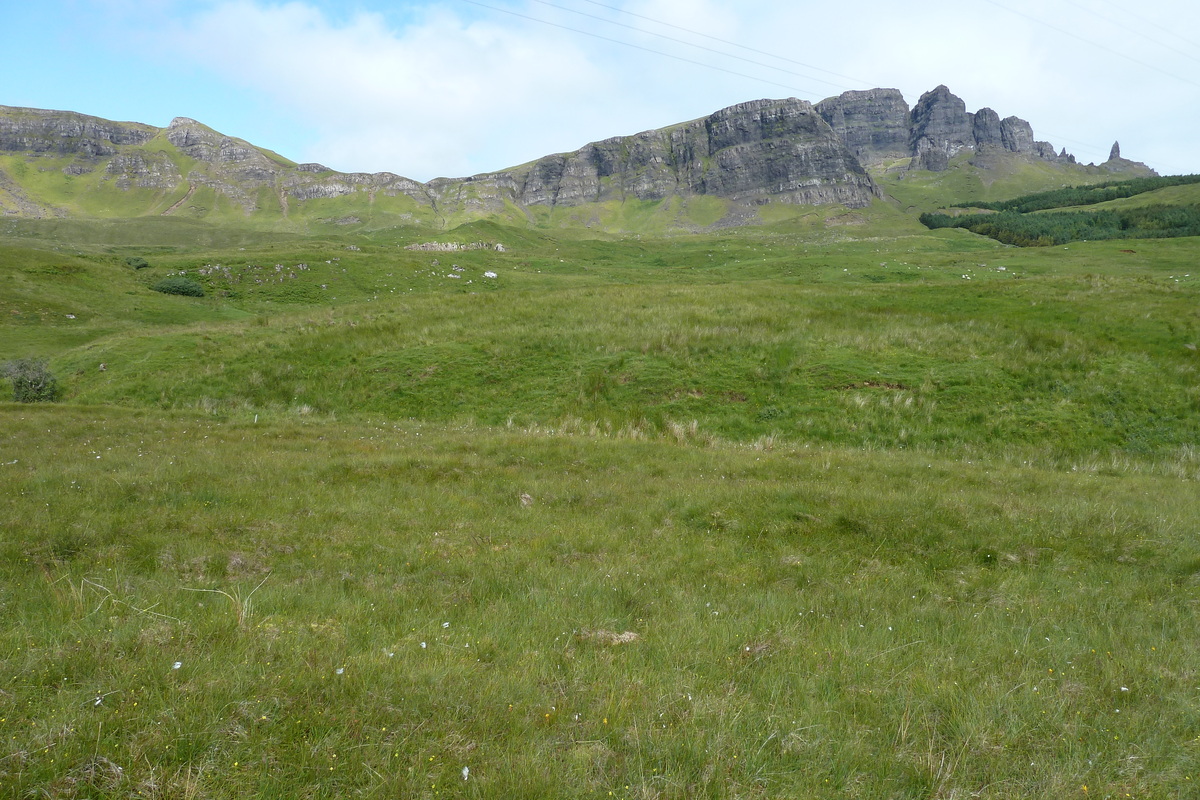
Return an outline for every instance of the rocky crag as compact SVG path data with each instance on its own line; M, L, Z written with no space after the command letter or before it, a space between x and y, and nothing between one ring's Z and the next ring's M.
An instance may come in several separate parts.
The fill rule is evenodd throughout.
M365 193L372 202L377 196L408 198L417 208L436 214L491 214L510 206L558 208L626 200L659 201L678 196L712 195L742 206L778 202L812 205L831 204L862 207L881 194L871 177L809 103L792 99L754 102L727 108L703 119L668 128L592 143L573 153L552 155L514 169L457 179L437 179L426 184L389 173L339 173L317 164L296 164L184 117L176 118L165 130L133 123L116 123L72 113L0 107L0 151L40 157L70 176L93 175L121 190L137 188L185 195L161 213L186 211L189 197L200 188L239 207L248 215L264 211L264 203L276 206L285 216L296 203ZM36 203L11 187L5 213L27 213Z
M940 171L962 151L972 151L976 165L986 169L988 154L1005 153L1052 162L1073 163L1074 158L1034 139L1030 124L1015 117L1002 118L989 108L968 114L962 101L940 85L911 108L894 88L847 93L814 105L796 99L755 101L726 108L707 117L667 128L595 142L574 152L551 155L520 167L464 178L419 182L390 173L339 173L317 164L298 164L181 116L165 128L110 121L75 113L0 106L0 212L9 216L39 216L90 213L85 201L89 192L111 204L114 190L144 203L135 213L204 216L218 209L247 216L286 217L313 201L341 201L345 208L389 204L398 217L422 221L480 216L633 201L654 202L701 196L720 198L729 208L728 220L752 218L755 206L770 203L864 207L882 194L866 168L890 162L904 163L908 169ZM1113 168L1128 171L1144 167L1121 158L1115 149ZM31 169L44 174L42 180L26 180ZM104 205L98 200L90 212L103 216ZM44 188L56 182L62 189L57 194Z
M524 206L572 207L590 203L627 200L658 201L674 196L711 195L742 204L777 202L811 205L840 204L862 208L881 194L871 177L816 111L805 101L791 99L775 101L764 100L732 106L705 118L668 128L594 142L573 153L552 155L515 169L463 179L437 179L428 185L429 192L440 205L476 205L482 210L494 210L505 201Z
M1058 152L1049 142L1035 140L1031 124L1015 116L1002 118L990 107L968 113L964 101L942 85L922 95L912 109L896 89L875 89L864 92L850 92L823 101L816 106L817 110L860 161L867 167L905 160L905 169L940 172L947 169L951 160L965 152L971 153L974 166L989 169L998 154L1008 153L1039 161L1062 164L1075 164L1077 160L1064 149ZM1143 165L1120 158L1119 148L1103 166L1114 172L1153 173Z

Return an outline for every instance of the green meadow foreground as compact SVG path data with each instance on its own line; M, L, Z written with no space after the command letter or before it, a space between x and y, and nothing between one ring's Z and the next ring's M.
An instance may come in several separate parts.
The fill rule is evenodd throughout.
M17 798L467 797L724 798L1182 798L1200 795L1200 279L1196 240L1097 242L1021 251L956 230L928 232L886 215L868 236L793 223L725 234L672 238L573 238L479 224L437 239L505 244L505 251L416 252L394 233L240 234L168 223L5 223L0 251L2 357L46 356L64 392L58 404L0 404L0 611L0 794ZM205 287L203 299L163 295L147 287L179 270Z

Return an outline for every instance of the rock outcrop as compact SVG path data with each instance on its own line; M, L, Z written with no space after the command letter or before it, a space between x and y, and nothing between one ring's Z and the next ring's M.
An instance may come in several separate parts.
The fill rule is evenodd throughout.
M922 96L912 111L910 142L912 160L910 168L942 171L948 168L950 160L964 151L971 151L979 155L973 163L986 169L990 164L989 155L1006 152L1048 161L1074 164L1076 159L1064 150L1057 154L1050 143L1035 141L1031 124L1013 115L1003 119L992 109L984 108L974 113L967 112L964 101L952 94L946 86L942 85Z
M181 184L183 177L179 170L166 153L134 150L127 152L119 152L110 159L105 168L105 173L113 179L117 187L124 190L134 187L164 190L170 190Z
M936 171L946 170L949 160L965 149L976 147L974 116L966 111L965 103L950 92L946 86L942 85L923 95L913 109L911 117L910 148L914 159L914 167Z
M865 206L880 193L870 176L811 104L793 99L757 101L727 108L701 120L590 144L575 152L553 155L514 169L457 179L439 179L425 184L390 173L338 173L318 164L296 164L182 116L165 128L110 122L72 113L0 107L0 150L75 157L63 170L71 176L95 172L121 189L150 189L161 193L205 187L237 205L247 214L256 213L266 198L286 215L293 204L366 193L373 202L376 197L405 197L434 214L485 213L536 206L567 207L624 200L659 201L675 196L712 195L745 207L768 202ZM162 213L178 212L178 202ZM179 164L194 164L184 174Z
M837 97L824 100L816 105L816 109L862 164L869 166L888 160L910 156L910 109L902 94L897 89L874 89L867 91L849 91Z
M1010 116L1001 121L1001 143L1004 149L1010 152L1025 154L1033 153L1035 144L1032 126L1026 121L1014 116ZM1051 148L1049 160L1057 160ZM1068 157L1064 148L1062 155L1064 159ZM1073 162L1073 157L1069 159Z
M120 146L144 144L156 135L158 129L136 123L120 123L71 112L24 108L0 107L0 151L28 151L34 153L61 155L76 155L93 158L115 155Z
M209 213L208 205L188 205L198 188L208 189L226 209L230 202L245 213L280 213L285 217L300 204L364 195L371 205L390 198L394 214L428 220L529 212L536 207L569 208L586 205L708 196L727 201L731 223L755 217L754 206L770 203L864 207L882 194L865 166L908 164L909 169L945 170L960 153L971 152L973 165L986 169L1005 153L1072 165L1075 158L1035 139L1029 122L985 108L973 113L943 85L923 95L911 110L898 89L847 92L814 105L798 99L762 100L732 106L692 122L604 140L503 171L423 183L391 173L340 173L316 163L298 164L181 116L164 128L105 120L76 113L0 106L0 152L26 153L21 169L61 170L65 180L78 180L63 198L107 182L121 191L146 191L146 213ZM52 195L37 196L37 185L0 171L0 210L7 214L66 213ZM1121 158L1116 144L1106 170L1150 170Z
M994 109L985 108L973 113L967 111L965 102L942 85L923 95L911 110L900 93L894 89L875 89L867 91L850 91L818 103L816 108L847 147L866 167L909 159L908 168L938 171L947 169L951 160L965 151L977 154L974 164L985 169L993 165L995 154L1010 153L1058 163L1075 163L1074 157L1065 152L1057 153L1049 143L1035 141L1031 124L1013 115L1002 119Z
M862 208L880 193L869 175L811 104L801 100L757 101L726 108L705 118L669 128L592 143L572 153L551 155L519 168L457 180L439 179L428 185L440 204L487 208L510 202L523 206L572 206L630 199L655 202L676 195L712 195L747 204L774 202L817 205L836 203Z
M1099 165L1100 168L1112 173L1126 175L1133 174L1137 175L1146 174L1155 174L1145 164L1127 159L1122 156L1119 142L1114 142L1107 161Z

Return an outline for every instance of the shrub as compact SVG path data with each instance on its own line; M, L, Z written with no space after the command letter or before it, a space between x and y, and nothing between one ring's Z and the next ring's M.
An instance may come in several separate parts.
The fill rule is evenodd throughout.
M12 381L14 401L27 403L54 401L58 396L58 388L55 376L50 372L44 359L24 358L9 361L0 366L0 374Z
M206 296L204 289L197 281L181 276L174 276L162 279L151 287L153 290L167 294L200 297Z
M150 267L149 263L145 258L138 256L133 256L125 258L125 263L136 270L138 270Z

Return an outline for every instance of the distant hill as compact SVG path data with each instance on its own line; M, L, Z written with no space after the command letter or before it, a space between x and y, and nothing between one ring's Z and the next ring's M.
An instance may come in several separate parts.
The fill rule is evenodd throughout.
M106 120L70 112L0 106L0 213L8 217L129 217L163 215L282 229L320 223L354 226L450 226L474 219L616 228L651 224L694 230L759 222L763 205L866 207L888 194L903 195L900 187L934 186L934 194L972 194L961 186L963 170L973 177L962 186L985 186L1005 176L1036 174L1038 179L1013 182L1022 191L1155 173L1116 154L1105 165L1081 167L1072 156L1034 138L1030 123L986 109L973 113L942 85L910 108L896 89L849 92L814 105L797 99L755 101L726 108L704 118L658 130L607 139L503 171L423 183L391 173L340 173L318 164L300 164L181 116L165 128Z

